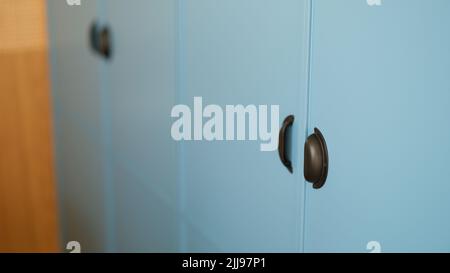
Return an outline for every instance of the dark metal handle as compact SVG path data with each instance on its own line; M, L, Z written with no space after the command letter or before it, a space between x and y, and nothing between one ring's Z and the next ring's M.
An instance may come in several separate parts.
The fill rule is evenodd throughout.
M112 54L111 47L111 34L108 26L99 27L97 22L96 24L96 22L92 24L90 31L90 41L91 47L94 51L95 52L106 59L110 58Z
M284 121L281 129L279 135L279 144L278 148L279 154L281 161L285 167L289 170L290 173L294 173L293 172L292 162L288 159L287 151L286 150L287 136L287 132L290 127L292 127L295 119L296 118L292 115L287 117Z
M314 189L318 189L322 188L325 184L328 175L329 161L328 154L327 145L323 136L319 129L315 128L314 132L315 133L309 136L305 144L304 161L304 174L305 178L308 182L312 183Z

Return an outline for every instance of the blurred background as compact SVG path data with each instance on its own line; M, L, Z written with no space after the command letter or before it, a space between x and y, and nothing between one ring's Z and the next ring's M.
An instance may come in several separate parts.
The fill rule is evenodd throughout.
M283 105L280 116L301 115L305 101L303 80L306 75L306 32L298 34L298 29L306 29L305 21L306 1L290 0L280 6L277 1L268 1L262 6L258 0L245 1L107 0L0 0L0 97L1 130L0 146L0 252L41 252L75 251L90 252L147 252L300 251L300 211L299 205L303 186L301 172L290 174L280 162L277 152L261 153L259 142L216 142L176 143L170 135L173 120L170 114L173 106L180 103L191 105L195 96L203 96L205 103ZM301 165L301 146L304 136L304 125L293 128L293 137L300 139L292 147L300 152L291 154L293 163L298 171Z

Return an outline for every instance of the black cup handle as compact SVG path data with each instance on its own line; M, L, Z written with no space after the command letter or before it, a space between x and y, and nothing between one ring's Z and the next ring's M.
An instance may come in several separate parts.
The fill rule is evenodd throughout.
M287 133L288 129L292 127L296 118L292 115L289 115L284 121L280 130L279 137L279 141L278 150L281 162L289 171L291 173L293 173L293 168L292 163L288 157L286 148L287 138Z
M106 59L110 59L112 51L111 48L111 33L109 27L107 26L100 27L97 22L95 22L91 25L90 34L90 43L92 50L101 56Z
M328 150L327 145L325 139L323 135L319 129L315 128L313 134L309 136L305 144L304 161L304 174L306 181L312 183L314 189L318 189L322 188L325 184L328 176L329 162Z

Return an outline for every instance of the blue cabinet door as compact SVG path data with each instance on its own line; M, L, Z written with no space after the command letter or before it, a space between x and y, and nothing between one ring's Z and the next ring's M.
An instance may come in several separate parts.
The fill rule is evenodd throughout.
M291 151L294 170L292 175L281 163L277 151L261 153L259 141L180 141L180 165L181 251L241 252L280 251L294 252L301 251L303 192L304 187L302 171L303 144L305 137L307 71L308 67L308 39L309 1L289 0L284 1L268 0L228 0L224 1L190 0L180 2L178 9L178 56L178 102L187 105L194 111L194 97L202 98L203 108L213 104L225 110L226 105L269 105L280 105L280 123L287 115L295 115L296 119L292 131L292 144Z
M106 189L103 131L102 106L102 76L103 62L90 49L88 35L90 26L98 17L101 1L83 1L81 6L69 6L66 1L48 0L48 10L52 74L52 84L54 108L55 135L57 159L57 168L61 223L64 247L68 241L79 241L83 251L110 251L108 227L108 211Z
M116 250L123 252L174 252L178 250L179 226L177 219L178 214L177 185L178 165L176 143L170 136L171 119L170 112L175 103L176 71L175 67L176 17L176 0L134 0L130 2L121 0L108 0L105 9L105 16L112 31L113 55L106 68L107 97L109 108L107 117L110 136L106 141L110 143L110 172L114 187L114 221Z
M450 2L446 0L423 1L413 0L379 1L381 5L367 5L375 1L358 0L336 1L317 0L313 4L311 87L310 92L310 133L315 126L321 129L328 143L330 166L327 184L320 191L308 187L306 200L305 251L367 252L368 245L385 252L450 251L450 170L448 166L450 150L450 76L450 38L448 29L450 25Z

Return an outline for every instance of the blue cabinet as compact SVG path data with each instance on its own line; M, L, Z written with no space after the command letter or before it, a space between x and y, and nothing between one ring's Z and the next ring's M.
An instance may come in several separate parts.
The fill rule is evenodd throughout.
M135 0L131 3L119 0L82 1L82 6L68 6L64 1L48 0L53 72L53 83L60 200L65 242L79 240L83 251L168 252L367 252L371 250L389 252L450 251L450 221L446 216L450 210L450 186L447 156L450 152L450 79L450 38L448 34L450 7L449 0L369 1L363 0L332 1L318 0ZM292 174L281 164L278 151L261 152L261 140L226 141L224 135L213 140L195 134L196 124L189 126L193 140L176 141L170 134L175 119L171 115L174 105L185 105L193 110L200 101L204 107L227 110L227 106L279 106L278 124L291 115L296 117L287 139L288 158L292 161ZM317 127L322 132L327 144L329 160L327 181L321 189L314 189L304 178L304 144ZM94 22L110 29L111 57L107 60L92 50L89 39L90 28ZM251 139L251 121L248 112L246 137ZM208 118L200 116L202 129Z
M59 209L62 222L62 233L64 242L78 240L82 245L84 250L97 251L106 251L110 248L109 243L109 212L111 208L108 204L106 162L104 158L106 148L104 140L105 135L103 113L104 97L104 63L95 56L89 47L88 31L94 20L98 19L101 12L100 1L85 1L82 6L75 8L68 6L65 1L49 0L48 6L52 75L52 84L53 96L56 150L56 158L59 196L60 204Z
M170 137L170 112L176 97L176 71L175 67L176 45L176 1L161 1L135 0L132 4L122 1L82 1L81 6L69 6L64 1L48 0L52 54L57 142L61 213L64 231L64 242L75 240L81 243L82 251L173 252L178 250L179 227L178 220L178 172L177 145ZM110 29L111 57L105 58L90 46L92 25L98 26L98 32L105 28Z
M219 1L193 0L184 2L180 9L180 38L181 102L193 107L193 97L202 97L204 105L217 105L224 109L228 105L269 105L280 105L280 119L293 114L296 118L292 132L292 150L294 174L290 174L280 162L277 152L261 152L259 141L194 141L182 142L181 196L183 213L184 250L190 251L239 252L265 251L270 252L299 252L301 247L303 176L301 170L305 132L306 96L308 73L308 1L290 0L285 1L235 0ZM247 116L247 127L251 121Z
M414 0L383 1L381 6L368 6L365 1L351 0L345 1L314 1L312 32L313 47L312 54L310 101L310 131L315 127L320 128L327 139L330 158L330 167L327 185L319 191L308 189L306 201L305 251L356 252L366 251L367 242L377 241L384 252L450 251L450 220L447 216L450 210L450 171L448 167L450 147L450 50L450 38L448 30L450 23L450 2L445 0L428 1Z
M121 0L108 0L105 6L105 15L113 36L113 56L106 66L109 112L107 117L110 128L110 170L114 188L114 220L116 247L118 251L177 252L179 234L177 177L178 173L177 152L177 143L170 138L170 112L176 100L176 0L135 0L131 3Z

